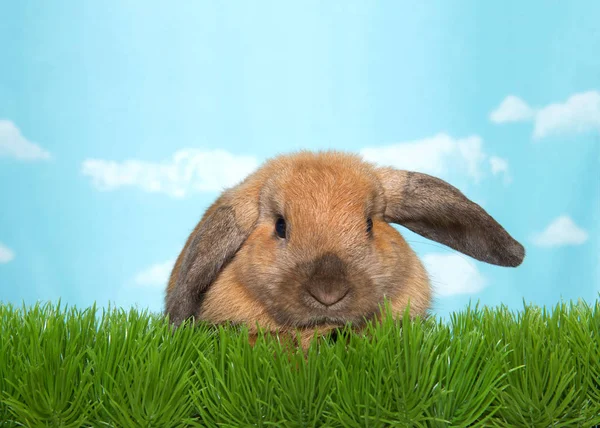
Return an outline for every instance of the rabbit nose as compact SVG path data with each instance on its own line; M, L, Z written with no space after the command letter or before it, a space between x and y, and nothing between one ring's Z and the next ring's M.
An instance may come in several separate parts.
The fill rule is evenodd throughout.
M308 291L314 299L326 306L330 306L342 300L347 294L350 288L345 284L325 284L317 282L313 282L308 287Z
M333 253L326 253L304 265L300 266L300 271L306 271L308 274L308 279L305 286L309 294L316 300L326 306L330 306L338 302L344 298L348 292L351 284L346 280L347 267L343 260Z

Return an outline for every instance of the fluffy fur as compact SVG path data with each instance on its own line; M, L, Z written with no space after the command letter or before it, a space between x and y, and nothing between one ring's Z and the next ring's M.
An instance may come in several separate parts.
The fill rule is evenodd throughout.
M253 332L258 327L272 331L301 330L305 347L315 331L324 332L350 321L357 327L377 315L378 306L385 297L390 301L395 315L401 317L409 302L411 315L426 315L431 301L431 290L426 272L417 256L402 237L389 223L401 224L417 233L485 262L505 266L518 266L524 258L524 248L478 205L466 198L458 189L439 179L425 174L378 167L353 154L329 151L325 152L302 152L273 158L235 187L226 190L208 209L189 237L175 264L168 284L165 312L176 326L189 317L215 323L232 322L246 324ZM275 225L280 217L285 223L285 238L277 235Z

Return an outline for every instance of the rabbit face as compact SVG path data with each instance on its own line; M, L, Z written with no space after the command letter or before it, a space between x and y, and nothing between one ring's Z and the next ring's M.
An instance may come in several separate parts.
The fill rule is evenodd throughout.
M384 296L391 296L402 287L409 264L402 262L402 249L406 251L407 245L399 234L382 219L385 203L383 188L374 175L365 165L348 163L337 165L317 160L310 163L295 165L272 177L266 184L260 196L260 211L257 224L236 256L236 277L258 301L263 302L269 313L279 324L303 327L324 324L343 324L349 321L358 324L375 313Z
M411 315L426 315L431 299L430 286L422 264L403 238L389 223L400 224L416 233L482 261L503 266L519 266L526 252L487 212L445 181L425 174L375 166L354 155L341 152L301 152L271 159L237 186L227 190L211 205L189 237L174 266L167 290L165 311L175 326L191 316L215 322L230 321L281 327L319 328L324 325L359 324L374 315L385 297L391 302L394 314L401 315L410 302Z

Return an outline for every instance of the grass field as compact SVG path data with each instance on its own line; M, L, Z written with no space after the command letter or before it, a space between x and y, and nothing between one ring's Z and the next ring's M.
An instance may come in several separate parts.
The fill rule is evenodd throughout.
M0 426L65 427L98 426L131 427L221 426L362 427L395 426L433 427L494 426L519 427L589 427L600 423L600 301L592 305L581 302L562 303L548 310L530 305L515 313L503 308L471 307L453 315L448 323L432 318L417 321L388 319L369 328L368 338L346 331L349 340L323 341L311 345L306 360L302 350L286 356L279 341L261 337L253 348L248 344L247 331L230 326L216 328L204 325L172 331L160 316L139 311L80 309L48 304L20 308L0 304Z

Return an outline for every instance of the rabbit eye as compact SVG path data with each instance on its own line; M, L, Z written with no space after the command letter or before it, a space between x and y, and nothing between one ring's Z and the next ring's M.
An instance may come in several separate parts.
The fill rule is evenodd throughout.
M276 222L275 226L275 230L278 236L281 238L285 239L286 235L286 224L285 220L281 217L279 217Z
M370 234L372 232L373 224L372 218L369 217L367 220L367 234Z
M370 216L367 220L367 234L371 234L373 226L373 222L371 217Z

